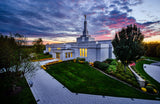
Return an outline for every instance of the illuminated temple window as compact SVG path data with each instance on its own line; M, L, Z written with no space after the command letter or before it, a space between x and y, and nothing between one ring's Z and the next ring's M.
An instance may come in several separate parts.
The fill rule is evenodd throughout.
M85 57L87 57L87 48L85 48Z
M50 46L48 49L48 52L52 51L51 50Z
M71 58L72 56L72 51L70 54Z
M84 48L82 49L83 55L84 58Z
M61 48L57 48L57 50L61 50Z
M80 50L80 56L82 56L82 51L81 53L82 49L80 48L79 52Z
M66 59L68 55L66 52L65 55Z
M80 53L80 56L87 57L87 48L81 48L79 49Z

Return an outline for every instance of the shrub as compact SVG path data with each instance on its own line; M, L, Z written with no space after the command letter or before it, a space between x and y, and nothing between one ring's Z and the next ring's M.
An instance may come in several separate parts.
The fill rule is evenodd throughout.
M140 85L136 82L132 82L132 85L138 88L139 86Z
M114 75L118 78L121 78L121 74L118 73Z
M132 80L130 79L126 79L127 82L131 84L132 84Z
M108 72L116 72L116 66L114 65L109 65L108 70Z
M76 59L73 59L74 64L76 61Z
M86 62L84 61L80 61L80 60L77 62L84 64Z
M45 52L47 53L44 53L44 55L49 55L49 52Z
M145 86L147 86L148 83L149 85L149 81L147 79L145 82Z
M110 64L112 65L116 65L117 66L118 65L117 61L113 60Z
M154 93L153 89L155 89L151 86L146 86L147 92L152 93Z
M129 78L132 76L125 74L124 77Z
M85 58L83 58L77 57L76 62L83 61L85 61Z
M156 89L156 86L152 84L149 83L145 86L151 86Z
M106 59L106 60L109 64L115 59Z
M109 64L103 63L104 62L95 61L94 64L94 66L98 68L103 71L104 71L108 68Z
M155 93L157 93L159 92L155 89L153 89L154 94Z
M89 64L89 62L87 61L85 61L84 64Z
M119 71L124 71L124 65L120 62L118 62L117 69Z
M120 79L125 81L127 79L123 76L121 76Z
M94 63L93 62L89 62L89 65L94 66Z
M100 63L102 62L96 61L94 63L94 66L98 68Z

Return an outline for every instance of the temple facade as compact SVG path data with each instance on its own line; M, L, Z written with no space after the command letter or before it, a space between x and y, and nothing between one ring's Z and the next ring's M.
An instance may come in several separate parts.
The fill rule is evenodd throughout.
M49 52L49 54L51 54L53 58L57 58L64 61L67 60L76 59L77 57L84 58L89 62L99 61L103 61L107 59L108 58L115 58L114 54L113 53L113 48L111 42L111 40L107 40L97 41L89 35L88 34L87 26L86 15L85 17L84 26L83 35L77 38L77 42L66 43L56 44L52 44L46 45L46 50L45 48L44 53Z

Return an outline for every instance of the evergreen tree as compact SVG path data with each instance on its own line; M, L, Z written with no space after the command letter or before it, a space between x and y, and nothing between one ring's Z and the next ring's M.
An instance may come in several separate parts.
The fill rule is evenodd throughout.
M138 29L136 25L132 26L133 25L128 25L127 28L122 28L122 30L120 32L116 33L115 37L112 42L112 44L114 48L114 53L117 59L120 60L125 67L125 72L126 70L126 66L131 63L136 61L138 59L143 55L144 55L144 49L143 44L142 42L144 37L140 30L140 29L139 27Z

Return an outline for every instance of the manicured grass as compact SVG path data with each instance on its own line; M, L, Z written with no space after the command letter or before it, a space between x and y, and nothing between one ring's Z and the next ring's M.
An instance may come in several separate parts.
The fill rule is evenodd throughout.
M71 91L77 93L97 94L100 95L114 96L135 98L153 99L157 96L153 95L149 95L137 90L136 89L122 83L103 74L97 70L92 68L87 64L74 63L71 61L67 62L64 62L48 66L47 72L54 77L59 81Z
M48 58L52 58L52 55L48 54L38 53L34 53L34 58L33 56L32 60L38 60Z
M15 94L11 93L10 93L12 89L11 83L10 82L12 79L8 77L9 78L6 78L0 77L0 92L1 104L36 104L36 102L27 83L24 77L17 80L19 81L16 84L16 86L21 87L22 90L19 90L21 91Z
M52 55L48 54L39 53L41 54L37 54L37 58L40 59L48 58L52 58Z
M146 59L155 60L156 61L160 61L160 58L154 57L147 57L145 56Z
M150 61L145 60L141 61L135 64L137 65L135 67L137 68L134 68L136 71L137 72L143 77L144 77L145 80L149 81L150 84L154 84L159 91L160 91L160 83L159 83L151 77L145 72L143 68L143 64L149 64L154 62L151 61ZM160 98L160 93L158 95Z

